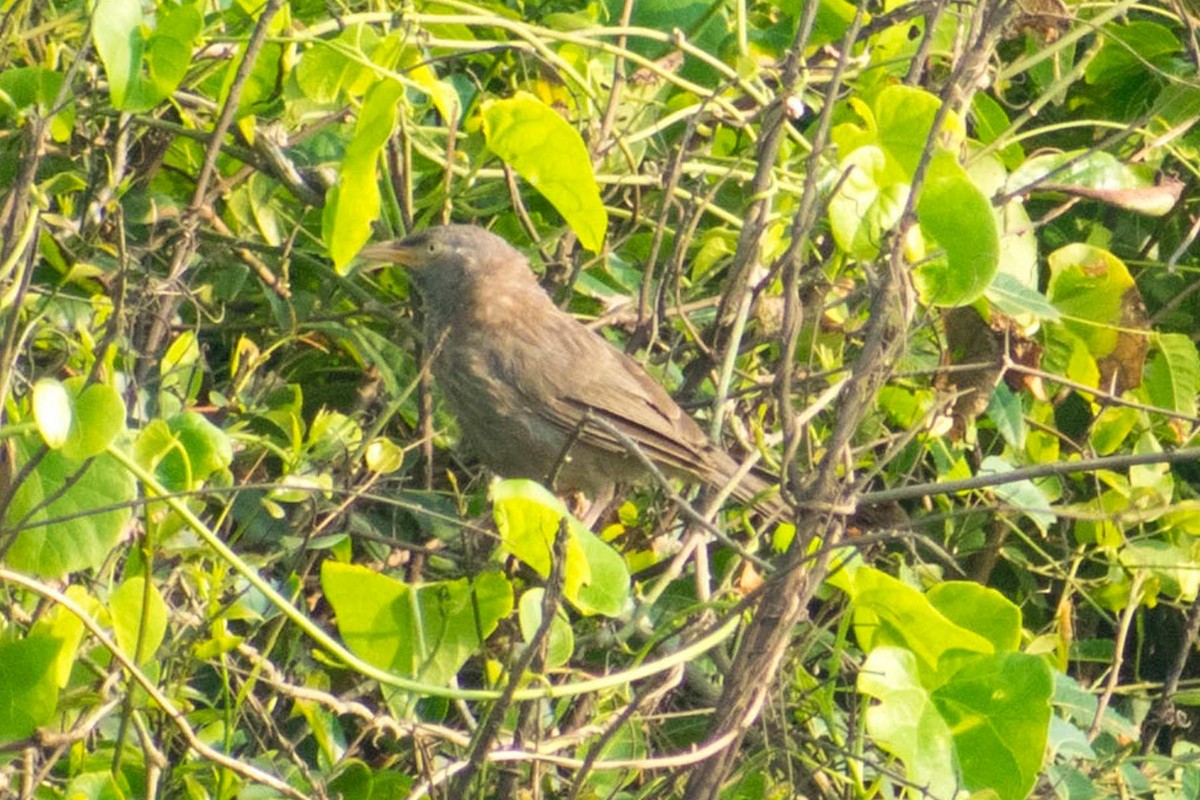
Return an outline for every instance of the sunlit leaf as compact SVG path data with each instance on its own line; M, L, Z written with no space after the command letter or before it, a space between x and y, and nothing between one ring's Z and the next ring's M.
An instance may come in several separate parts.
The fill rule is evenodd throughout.
M561 524L567 524L567 561L564 568L564 596L581 612L615 616L623 610L629 592L630 576L621 556L568 513L560 501L541 485L529 480L509 480L496 483L492 488L495 520L505 549L544 577L549 576L554 542Z
M979 634L958 625L936 609L921 592L875 569L863 567L855 572L848 592L853 605L856 635L865 651L891 645L903 646L914 653L923 675L936 675L943 655L952 650L988 653L994 650L993 643Z
M127 111L139 111L151 108L170 95L181 83L192 63L192 47L204 27L202 14L196 2L160 6L152 21L143 16L141 4L114 0L97 0L92 15L92 37L108 76L110 97L115 108Z
M999 263L999 236L990 203L974 184L949 151L939 151L933 158L917 204L917 215L930 252L928 261L918 266L915 279L925 301L936 305L951 306L964 305L977 299L994 279Z
M896 170L890 167L883 151L879 147L869 145L857 149L843 160L840 168L845 176L841 181L837 193L831 198L828 211L832 230L838 245L853 256L865 259L873 258L879 251L887 236L898 221L908 196L910 187Z
M1001 800L1023 800L1034 786L1042 766L1051 713L1050 699L1054 690L1050 670L1043 659L1021 653L1009 652L973 657L947 682L932 693L933 702L953 734L955 750L965 786L973 791L992 789Z
M871 651L859 672L858 690L878 701L866 710L867 729L876 743L899 758L904 764L910 778L921 785L934 797L952 797L957 786L953 740L951 732L921 681L915 655L902 647L884 646Z
M600 251L607 228L607 213L602 203L591 165L591 158L579 133L556 112L528 93L518 92L510 99L487 101L483 107L483 124L488 147L550 201L574 231L584 247L594 252Z
M158 589L152 582L148 585L141 575L131 577L121 583L113 592L109 600L109 610L117 642L123 651L138 663L143 663L153 657L163 640L167 625L167 607Z
M911 180L921 156L928 144L928 138L941 103L937 96L921 89L903 85L890 85L878 94L873 104L880 147L899 163L906 177ZM956 113L950 111L945 116L934 145L951 153L957 152L965 136L965 127Z
M70 396L61 382L53 379L45 378L36 383L31 394L31 410L40 434L48 447L58 450L66 442L71 428L73 408Z
M337 184L328 191L322 218L322 236L337 269L342 272L371 235L371 226L380 214L380 197L376 174L376 164L382 148L393 132L396 120L396 107L403 94L403 87L392 79L378 81L368 92L358 116L353 139L347 147Z
M1050 276L1047 293L1050 300L1064 315L1063 327L1085 343L1091 356L1096 360L1103 388L1119 393L1140 384L1148 341L1146 334L1139 332L1148 328L1148 321L1140 293L1124 263L1107 250L1084 244L1072 244L1059 249L1049 256Z
M67 383L67 390L74 393L72 422L69 436L63 444L63 453L66 457L82 460L97 455L102 452L124 432L126 427L126 416L124 402L116 390L106 384L91 384L83 387L84 378L72 378Z
M125 108L131 85L140 68L144 43L140 29L144 21L140 3L130 3L123 0L97 0L92 17L92 36L97 52L104 64L113 106L117 108Z
M470 656L479 651L483 641L513 609L512 585L496 571L483 572L473 581L463 579L412 586L359 566L325 561L321 571L322 589L336 612L339 634L354 652L375 666L434 684L447 685Z

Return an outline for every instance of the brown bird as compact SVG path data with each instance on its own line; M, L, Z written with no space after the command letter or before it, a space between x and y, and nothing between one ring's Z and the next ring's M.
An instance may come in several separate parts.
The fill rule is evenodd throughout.
M704 483L719 489L731 483L739 464L715 445L641 365L556 306L537 281L525 257L501 238L475 225L450 225L428 229L401 240L365 247L361 257L405 265L424 302L426 344L433 354L432 373L469 446L491 470L502 476L544 480L554 474L558 491L579 491L594 497L609 497L615 485L645 481L650 472L611 431L586 419L602 420L629 437L650 460L670 476ZM769 488L764 480L746 474L732 491L741 501L750 501Z

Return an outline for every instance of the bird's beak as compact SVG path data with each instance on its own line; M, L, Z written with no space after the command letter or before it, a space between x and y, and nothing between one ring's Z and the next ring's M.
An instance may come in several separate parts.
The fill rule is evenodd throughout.
M358 257L364 261L415 266L420 264L418 248L401 240L396 240L366 246L359 251Z

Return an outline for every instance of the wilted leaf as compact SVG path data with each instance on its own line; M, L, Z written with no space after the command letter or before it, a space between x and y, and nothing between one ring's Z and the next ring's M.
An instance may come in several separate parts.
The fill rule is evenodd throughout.
M995 388L1003 377L1020 386L1025 377L1021 374L1006 374L1004 347L1008 347L1007 360L1034 368L1039 366L1041 349L1037 342L1027 336L1011 317L995 309L991 310L986 321L974 306L964 306L943 311L947 347L942 359L944 369L935 377L938 388L956 395L952 412L953 425L950 435L956 440L966 433L970 423L989 406Z
M1034 157L1025 162L1010 178L1008 186L1013 190L1057 192L1098 201L1149 216L1162 216L1172 209L1178 201L1183 188L1183 183L1166 175L1156 182L1154 172L1143 165L1124 164L1111 154L1101 151L1073 151Z

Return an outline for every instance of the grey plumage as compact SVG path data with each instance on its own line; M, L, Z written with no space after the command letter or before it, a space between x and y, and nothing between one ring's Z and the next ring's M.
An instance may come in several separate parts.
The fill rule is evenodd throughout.
M556 306L537 282L524 256L499 237L475 226L452 225L428 229L405 239L365 248L363 257L405 264L424 302L426 340L433 353L432 373L459 425L465 441L489 468L503 476L544 480L558 466L556 489L602 495L615 484L644 481L648 471L615 436L594 424L581 429L564 463L557 463L588 412L626 434L666 474L721 487L729 482L737 469L736 461L709 441L701 429L638 363ZM734 494L749 501L768 487L753 475L742 478Z

